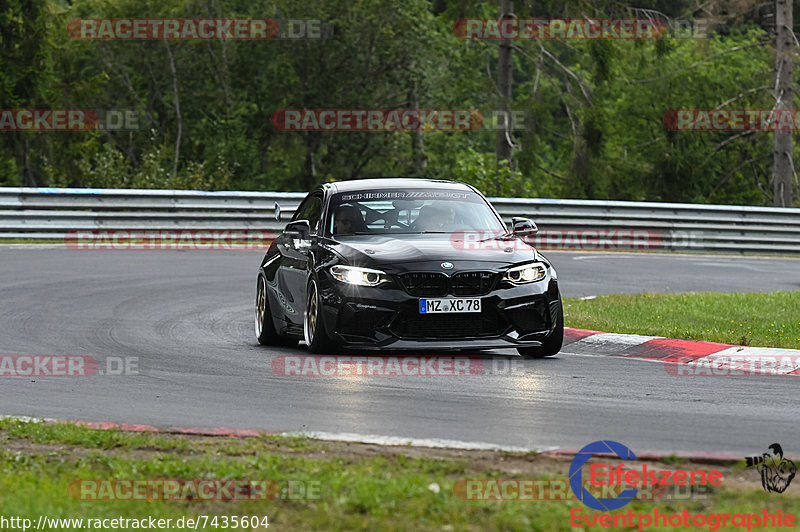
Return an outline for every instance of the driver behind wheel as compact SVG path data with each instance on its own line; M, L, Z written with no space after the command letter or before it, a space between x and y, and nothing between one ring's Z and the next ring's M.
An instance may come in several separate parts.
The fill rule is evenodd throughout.
M334 216L333 227L333 235L351 235L365 230L365 225L360 212L357 208L351 205L342 205L337 210Z

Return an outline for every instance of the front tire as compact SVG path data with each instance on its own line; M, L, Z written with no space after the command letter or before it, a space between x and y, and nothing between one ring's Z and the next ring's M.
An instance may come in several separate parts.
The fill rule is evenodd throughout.
M559 300L558 316L555 329L549 334L540 347L531 347L517 348L518 353L524 358L528 359L550 357L556 355L560 350L563 344L564 331L563 306Z
M317 281L312 278L308 284L306 308L304 314L304 337L310 351L317 354L331 353L337 348L336 343L330 339L326 330L322 315L321 297L319 293Z
M297 345L297 339L288 337L282 336L275 330L266 289L266 279L263 274L259 274L257 284L255 314L255 333L259 344L271 346L285 346L289 347Z

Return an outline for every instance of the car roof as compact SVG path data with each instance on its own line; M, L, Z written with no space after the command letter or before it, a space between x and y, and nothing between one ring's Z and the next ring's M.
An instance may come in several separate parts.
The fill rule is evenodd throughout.
M464 183L456 181L423 179L400 177L394 177L392 178L379 178L352 180L342 181L324 184L323 187L328 189L331 193L349 192L360 190L380 190L417 187L429 189L464 190L468 190L473 191L472 187Z

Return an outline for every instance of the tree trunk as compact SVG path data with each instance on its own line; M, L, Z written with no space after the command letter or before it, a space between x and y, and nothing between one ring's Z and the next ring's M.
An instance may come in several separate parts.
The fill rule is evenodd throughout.
M422 176L427 168L428 158L425 153L423 133L421 129L411 131L411 139L412 143L411 147L412 155L412 175L417 176ZM419 100L418 96L417 83L414 81L409 97L410 107L413 109L419 109Z
M513 70L512 55L512 42L508 40L502 40L499 45L497 83L497 90L499 94L499 109L505 117L504 126L498 128L496 140L497 140L496 154L499 165L511 166L512 158L512 151L510 119L510 108L512 100L512 74ZM500 18L512 18L513 12L513 0L500 0ZM497 191L499 194L503 183L497 183Z
M164 41L165 43L172 75L174 101L173 103L176 115L177 123L177 130L172 175L173 179L176 177L180 158L180 148L182 137L183 124L178 87L177 71L173 53L168 42Z
M317 181L318 177L317 166L317 151L320 146L319 133L311 132L306 134L306 150L305 173L305 185L304 190L309 190L318 184Z
M792 184L793 164L792 160L793 146L792 130L781 131L778 126L781 122L781 113L790 112L793 106L792 75L792 51L794 46L792 0L776 0L776 91L775 96L776 100L775 109L777 116L774 140L773 187L774 205L778 207L792 207Z

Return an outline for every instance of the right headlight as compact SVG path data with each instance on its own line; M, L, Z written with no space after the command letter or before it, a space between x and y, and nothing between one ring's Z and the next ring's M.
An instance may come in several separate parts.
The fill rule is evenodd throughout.
M357 267L353 266L335 265L330 268L330 273L336 280L350 284L365 286L376 286L389 281L387 274L383 271L367 268Z
M503 279L514 284L524 284L541 280L546 276L547 268L542 262L537 262L514 267L507 270L503 277Z

